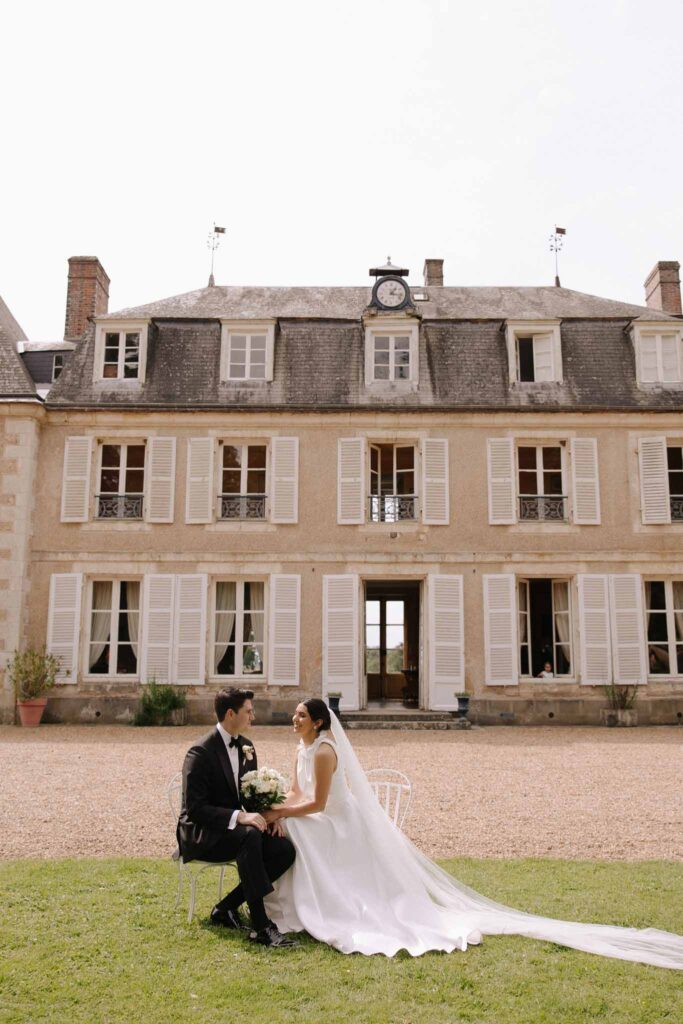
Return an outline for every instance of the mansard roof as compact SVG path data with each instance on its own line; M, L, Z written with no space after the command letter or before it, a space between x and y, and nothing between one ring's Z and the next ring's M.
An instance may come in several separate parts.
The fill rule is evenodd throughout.
M32 380L16 348L18 342L25 340L25 334L5 303L0 296L0 399L23 398L36 398L36 390Z

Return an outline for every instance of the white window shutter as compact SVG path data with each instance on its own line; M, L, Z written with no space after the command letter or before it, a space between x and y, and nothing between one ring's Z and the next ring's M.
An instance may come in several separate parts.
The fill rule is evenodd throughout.
M667 452L666 437L644 437L639 439L639 458L642 524L659 524L671 522L671 515L669 495Z
M639 368L640 372L639 377L640 382L647 383L657 382L659 378L658 357L657 351L658 347L658 342L657 335L642 335L638 342Z
M570 444L571 458L573 513L574 522L583 525L599 525L601 520L597 443L595 438L572 438Z
M175 577L174 642L174 650L172 679L174 683L198 685L205 684L207 576L203 574L182 574Z
M427 578L429 629L429 708L435 710L455 710L458 704L455 692L463 689L465 678L464 656L463 575L448 575L430 574Z
M661 351L662 381L666 383L674 383L681 381L681 375L679 359L681 345L680 336L677 334L663 334L661 337Z
M153 679L160 683L168 683L173 681L172 665L174 629L175 577L169 574L147 574L144 579L143 589L142 648L142 656L140 666L140 681L144 684Z
M536 382L550 382L558 379L555 371L554 362L554 338L553 334L542 334L533 336L534 372L534 378Z
M186 523L209 523L213 521L215 500L213 483L214 443L213 438L201 437L188 439L187 462L186 508Z
M424 524L437 525L449 525L449 476L448 439L428 439L423 440L422 451L422 516Z
M608 576L593 574L579 574L577 578L579 604L580 656L581 683L587 685L606 685L612 681L609 597Z
M366 498L365 471L366 446L364 438L341 438L338 442L338 461L337 520L339 524L361 524L366 522L365 507Z
M355 574L340 575L324 575L323 580L323 693L337 692L342 694L342 710L357 710L360 705L359 682L359 577Z
M272 523L291 524L298 522L298 477L299 437L273 437L271 447L271 466L272 496L270 504L271 512Z
M493 525L513 524L517 521L514 455L513 438L488 438L488 477L489 523Z
M174 511L176 441L174 437L151 437L148 441L148 465L146 487L146 521L154 523L173 523Z
M268 634L269 638L268 675L268 682L273 685L299 685L300 637L300 610L301 576L293 574L271 574L270 583Z
M92 437L68 437L65 442L62 487L61 522L87 522L89 517L90 497L90 478L92 458Z
M516 581L514 574L492 574L483 576L484 592L485 660L486 684L491 685L518 685L518 661Z
M618 574L609 577L612 633L613 677L616 684L639 684L647 682L647 666L645 648L644 621L641 576L636 574Z
M77 683L78 657L81 614L82 577L80 573L51 574L49 600L47 639L47 651L59 659L60 665L57 676L58 683Z

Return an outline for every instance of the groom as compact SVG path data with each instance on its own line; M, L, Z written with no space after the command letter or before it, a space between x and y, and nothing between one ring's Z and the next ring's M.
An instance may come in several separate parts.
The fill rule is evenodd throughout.
M177 829L179 848L184 861L199 860L211 862L235 861L240 881L238 885L212 909L210 920L213 925L249 930L237 910L246 899L253 927L252 940L268 947L281 947L297 945L282 935L266 914L263 898L273 890L272 881L280 877L293 863L295 855L293 844L284 836L270 831L262 814L245 812L241 807L240 783L243 773L257 769L256 753L241 732L249 729L254 720L253 692L245 689L233 688L216 693L214 704L218 726L188 751L183 766L183 801Z

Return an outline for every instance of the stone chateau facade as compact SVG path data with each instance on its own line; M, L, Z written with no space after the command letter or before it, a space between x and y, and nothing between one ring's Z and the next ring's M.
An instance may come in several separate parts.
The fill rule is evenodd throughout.
M284 721L302 696L339 692L343 709L450 711L466 690L475 722L598 723L608 682L638 685L640 721L671 724L683 720L683 324L678 263L658 263L647 280L644 307L554 287L452 287L443 284L443 261L426 260L423 285L409 285L405 269L376 267L367 286L352 288L215 287L109 314L108 277L94 256L70 259L65 339L52 345L32 345L0 299L0 715L12 722L15 708L4 668L14 648L45 643L61 658L61 682L48 701L48 721L129 721L142 684L152 678L187 688L191 721L209 719L213 691L229 683L253 687L260 721Z

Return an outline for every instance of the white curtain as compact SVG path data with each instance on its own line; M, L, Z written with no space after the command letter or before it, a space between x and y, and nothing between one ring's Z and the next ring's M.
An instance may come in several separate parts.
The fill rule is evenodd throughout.
M683 640L683 582L676 580L673 584L673 600L674 614L676 633L676 640L679 645ZM671 667L673 671L677 670L675 665Z
M110 639L111 627L112 581L93 581L90 645L89 669L92 669L99 659L107 643Z
M250 622L255 644L262 645L264 634L264 587L263 583L249 583L250 603L250 608L255 614L250 615Z
M128 630L131 646L134 654L137 660L138 654L139 614L140 586L139 581L126 581L127 605L127 618Z
M555 625L561 649L569 665L571 665L569 598L569 588L567 583L562 581L553 581L553 608Z
M528 584L524 581L519 583L518 587L519 625L519 638L520 644L527 642L528 606Z
M236 596L236 582L224 581L217 583L216 587L214 672L217 673L219 665L227 649L228 644L232 636L235 622Z

